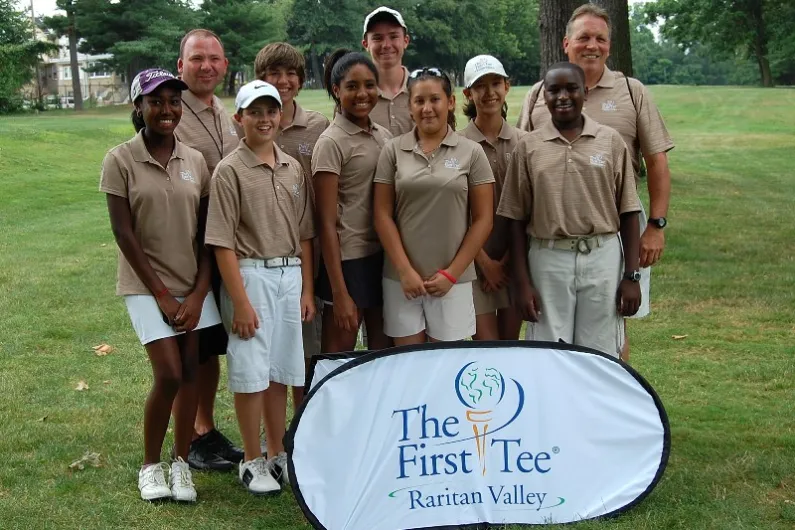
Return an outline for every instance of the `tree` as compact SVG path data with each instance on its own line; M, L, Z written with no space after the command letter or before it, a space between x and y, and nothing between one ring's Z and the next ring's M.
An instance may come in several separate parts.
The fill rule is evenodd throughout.
M65 12L65 16L46 17L44 20L44 25L54 31L57 36L67 36L70 56L70 65L74 104L74 111L82 111L83 105L82 90L80 80L80 73L77 47L79 38L76 21L76 17L77 9L76 0L56 0L57 7Z
M592 0L592 3L600 6L608 12L611 22L611 43L610 54L607 63L611 69L623 72L627 76L633 76L633 69L630 34L629 11L627 0Z

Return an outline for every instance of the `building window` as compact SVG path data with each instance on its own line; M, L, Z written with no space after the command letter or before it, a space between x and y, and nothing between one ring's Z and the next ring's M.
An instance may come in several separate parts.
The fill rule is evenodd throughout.
M89 68L93 69L98 68L100 69L96 71L93 71L89 74L91 78L106 78L111 77L111 72L107 71L105 66L98 63L90 63Z
M67 67L63 67L62 78L63 79L67 80L71 79L71 67L69 66L65 66Z

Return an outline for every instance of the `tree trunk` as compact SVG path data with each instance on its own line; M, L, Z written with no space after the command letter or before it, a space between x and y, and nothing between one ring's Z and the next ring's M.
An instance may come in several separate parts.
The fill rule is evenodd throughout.
M630 37L630 32L628 0L592 0L592 3L598 5L607 11L610 17L612 29L611 36L611 45L610 56L607 62L609 68L622 72L627 76L632 76L633 70Z
M323 69L321 68L317 54L317 51L315 43L311 43L309 51L310 57L310 63L312 70L312 77L311 88L323 88Z
M80 81L80 70L78 61L77 46L77 33L75 25L75 14L73 6L72 9L67 10L67 16L69 20L69 29L68 33L70 60L70 65L72 81L74 107L75 111L83 110L83 104L82 91Z
M235 96L236 92L236 86L237 70L230 70L228 74L227 96Z
M578 0L539 0L539 13L538 17L540 34L540 76L554 63L567 60L562 43L566 29L566 25L574 9L585 2Z
M752 3L751 12L752 26L754 30L753 45L752 52L756 59L760 70L760 77L763 87L773 87L774 85L768 57L768 41L764 19L762 2Z

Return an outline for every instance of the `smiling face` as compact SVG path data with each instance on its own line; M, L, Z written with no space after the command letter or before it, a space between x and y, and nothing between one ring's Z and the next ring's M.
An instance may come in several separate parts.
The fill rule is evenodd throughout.
M182 116L182 103L181 90L170 83L164 83L150 94L141 96L136 106L140 111L144 122L149 132L162 136L167 136L173 133Z
M585 82L583 76L572 68L556 68L547 72L544 81L544 98L555 125L559 128L567 128L572 125L579 123L583 104L586 95Z
M405 50L409 43L409 37L402 26L395 21L383 21L371 24L362 43L364 47L370 54L373 60L380 70L402 65L402 60Z
M246 108L238 111L234 116L236 121L241 124L244 130L246 143L252 148L263 145L273 140L277 133L282 113L277 101L270 97L265 96L257 99Z
M443 130L446 131L448 126L448 114L455 111L455 95L447 96L441 79L430 77L412 83L410 90L410 110L420 136L425 137L435 136Z
M572 24L570 34L563 39L563 46L570 62L580 66L589 78L601 76L610 52L610 39L609 28L605 20L593 15L587 14L577 18Z
M365 64L355 64L347 72L339 84L332 87L335 94L339 100L343 115L352 122L362 126L367 125L370 112L376 105L378 98L378 92L375 74Z
M207 36L193 35L185 43L182 56L178 60L178 70L182 79L188 86L191 92L200 97L212 94L217 86L222 82L227 71L228 61L225 57L223 48L217 39Z
M297 69L283 66L274 66L266 69L262 80L275 86L284 105L289 106L297 95L301 87L301 80Z
M501 113L510 85L508 79L496 74L488 74L477 79L469 89L464 89L464 94L470 101L474 102L478 115L488 116Z

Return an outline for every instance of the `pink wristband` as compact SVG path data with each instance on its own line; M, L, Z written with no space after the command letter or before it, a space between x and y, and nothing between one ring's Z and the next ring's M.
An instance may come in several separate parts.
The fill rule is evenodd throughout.
M456 284L458 280L447 271L443 269L439 269L438 272L440 274L450 281L452 284Z

